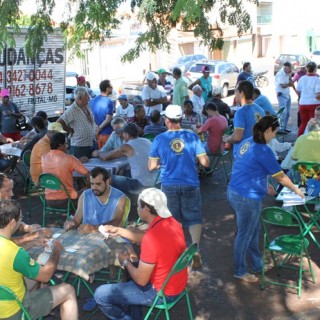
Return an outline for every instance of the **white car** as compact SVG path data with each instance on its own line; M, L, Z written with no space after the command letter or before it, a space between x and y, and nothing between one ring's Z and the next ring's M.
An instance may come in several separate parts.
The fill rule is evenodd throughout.
M312 53L311 60L311 61L315 62L318 66L319 69L320 61L320 50L316 50Z

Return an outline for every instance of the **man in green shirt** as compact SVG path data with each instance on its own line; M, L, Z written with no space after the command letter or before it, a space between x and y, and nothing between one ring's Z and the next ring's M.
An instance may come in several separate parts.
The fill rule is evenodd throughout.
M178 105L183 108L184 101L189 98L188 92L188 88L187 84L181 75L181 69L176 67L175 67L172 72L174 77L176 81L174 86L173 95L173 100L172 104L174 105Z

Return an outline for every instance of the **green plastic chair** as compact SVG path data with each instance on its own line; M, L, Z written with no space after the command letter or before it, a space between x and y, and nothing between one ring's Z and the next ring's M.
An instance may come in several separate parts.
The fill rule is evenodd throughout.
M157 309L158 311L154 319L158 319L163 310L166 316L166 320L170 320L169 311L185 296L188 308L188 311L190 320L194 319L191 306L187 285L182 292L177 298L177 299L172 302L167 302L165 297L164 290L171 277L175 274L180 272L188 266L197 250L197 245L198 244L194 243L188 247L181 255L175 264L172 268L170 272L157 295L153 303L150 307L144 319L145 320L149 319L154 309ZM160 298L163 303L157 304Z
M49 212L66 213L67 215L67 219L68 219L71 212L75 212L76 210L73 201L70 197L69 193L65 186L60 180L58 177L52 174L48 173L42 173L39 178L38 184L43 190L47 189L56 190L62 190L66 193L68 201L67 202L67 207L65 208L60 208L50 207L47 202L45 196L46 195L42 192L40 193L40 197L42 201L43 205L43 219L42 226L45 227L46 225L46 213Z
M211 154L209 156L210 163L209 170L205 172L207 175L215 172L220 162L222 162L222 164L224 172L226 179L226 181L229 181L229 176L231 175L233 160L232 155L232 151L226 150L221 153ZM228 169L228 164L227 157L228 159L230 164Z
M297 289L299 300L301 296L302 280L303 273L308 270L311 274L313 283L315 283L315 280L308 251L309 241L304 236L303 228L299 216L292 212L287 211L277 207L264 208L261 215L261 219L264 232L263 259L261 289L263 290L266 283ZM266 280L265 275L266 254L268 251L271 255L272 259L278 275L281 268L284 268L298 271L299 275L297 285L294 285L278 281ZM295 228L299 231L295 234L282 234L272 239L270 236L270 231L275 231L275 226L279 231L279 227ZM303 258L307 258L309 269L303 269ZM299 258L299 265L297 266L292 264L293 257Z
M17 295L9 288L5 286L1 285L0 286L0 301L14 301L18 304L20 309L21 309L22 313L23 314L21 319L33 320L26 309L22 303L19 299Z
M145 138L151 141L152 143L153 141L156 136L155 134L147 133L149 134L145 134L144 133L143 138Z

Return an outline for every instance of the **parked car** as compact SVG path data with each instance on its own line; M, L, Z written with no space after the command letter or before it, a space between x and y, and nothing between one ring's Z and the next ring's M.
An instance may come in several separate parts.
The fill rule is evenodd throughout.
M194 81L202 76L202 68L207 65L210 69L210 75L212 78L212 91L213 95L218 95L220 94L222 98L227 97L229 90L234 90L236 86L238 76L240 72L238 67L234 64L230 62L223 60L208 60L204 59L197 62L193 65L192 65L185 75L189 77Z
M306 65L309 61L309 60L306 55L300 54L280 54L280 56L276 60L274 66L274 75L282 68L284 63L286 62L290 62L292 65L292 72L295 73L298 71L301 66Z
M318 66L319 69L320 61L320 50L316 50L312 53L311 60L312 61L314 61Z
M131 102L133 97L137 95L141 96L142 90L147 84L146 77L145 75L142 80L134 81L123 81L120 89L120 93L122 94L126 94L128 98L128 101ZM174 87L175 80L172 75L167 75L167 80L168 82L169 80ZM192 83L192 79L191 78L186 76L182 76L183 78L186 82L188 86ZM189 94L190 98L192 95L192 91L190 91Z
M201 54L194 54L192 55L188 55L180 57L169 69L171 72L175 66L181 69L183 75L191 66L192 65L199 60L208 58Z

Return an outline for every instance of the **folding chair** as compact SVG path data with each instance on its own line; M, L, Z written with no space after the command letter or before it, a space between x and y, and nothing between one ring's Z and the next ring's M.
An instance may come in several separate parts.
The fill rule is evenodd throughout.
M231 174L231 170L233 161L232 156L232 152L227 150L226 150L221 153L218 153L209 155L210 164L209 169L210 170L206 171L206 174L214 173L218 166L221 160L223 166L224 172L226 179L226 181L229 181L229 175ZM228 171L226 158L228 158L230 163L230 167Z
M22 312L22 319L32 320L32 319L28 312L16 294L9 288L5 286L1 285L0 286L0 301L9 301L16 302L17 306L18 305Z
M149 133L148 134L144 134L143 137L144 138L145 138L151 141L152 143L153 141L156 136L155 134Z
M45 197L45 195L41 191L40 195L43 205L43 221L42 226L45 227L46 223L46 212L50 212L66 213L68 219L71 211L75 212L76 210L73 201L70 197L69 193L65 186L60 180L58 177L52 174L48 173L42 173L39 178L38 185L43 189L59 190L63 190L65 193L67 197L67 207L65 208L57 208L49 206Z
M299 300L301 296L302 276L305 271L309 271L311 273L313 284L315 280L308 252L309 241L304 237L302 224L298 215L292 212L287 211L277 207L270 207L264 209L262 212L261 219L264 232L263 259L261 289L264 289L266 283L297 289ZM282 268L298 271L299 276L297 285L292 285L288 283L278 281L266 280L265 277L266 252L270 252L273 261L278 275L279 277L279 270ZM275 227L283 227L298 228L298 234L282 234L273 239L270 238L270 232L272 228L274 232ZM307 258L309 269L303 269L303 257ZM292 263L294 257L300 259L298 267Z
M155 319L158 319L162 311L165 311L166 319L170 320L169 311L184 297L186 298L188 309L189 316L190 320L194 320L188 291L187 286L186 286L180 295L172 302L167 302L164 292L164 290L171 277L175 274L181 271L186 268L191 261L194 255L197 250L197 245L198 244L194 243L188 247L181 255L175 264L172 268L170 272L157 295L153 303L149 308L148 312L143 320L148 320L153 310L156 309L158 310ZM163 302L161 304L157 304L159 300Z

